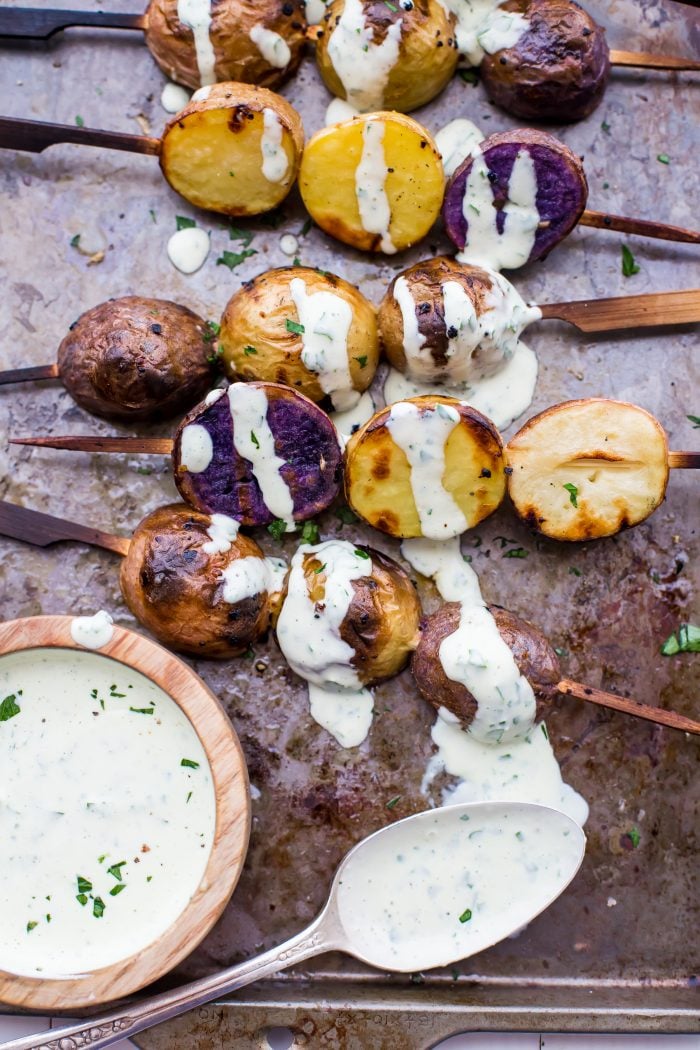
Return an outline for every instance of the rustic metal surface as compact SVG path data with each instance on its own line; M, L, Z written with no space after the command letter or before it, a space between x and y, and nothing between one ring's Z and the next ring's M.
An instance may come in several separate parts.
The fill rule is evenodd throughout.
M565 777L591 801L588 853L580 876L560 900L521 935L445 973L409 979L380 976L347 959L323 958L305 969L139 1036L143 1048L264 1047L267 1025L292 1024L298 1047L423 1047L452 1032L469 1029L697 1031L700 1027L693 974L697 972L698 743L696 739L566 700L548 722ZM245 873L223 920L171 980L204 973L278 942L308 921L320 906L339 857L369 830L426 806L419 783L431 750L431 713L405 675L377 690L377 715L369 738L359 750L343 751L309 718L305 689L286 667L271 639L250 661L194 664L224 702L240 735L255 788L253 835ZM138 293L174 298L215 320L242 279L285 261L278 238L303 227L303 209L293 195L278 229L255 220L254 256L232 273L214 263L229 241L225 222L202 212L195 216L212 234L212 252L200 273L186 278L171 267L164 250L177 216L197 214L162 182L156 160L76 147L58 147L39 157L2 154L0 360L5 368L52 361L61 336L78 313L110 296ZM698 561L697 475L674 470L666 502L647 524L609 541L572 547L534 540L506 507L464 540L487 597L539 622L554 644L563 648L566 675L698 716L691 680L698 657L661 658L658 645L682 619L693 619L692 580ZM584 155L592 207L696 226L698 77L615 72L601 107L587 122L561 131L562 139ZM56 382L0 389L0 497L126 534L146 512L176 496L166 460L10 449L7 434L120 432L83 414ZM166 118L158 102L162 79L137 33L77 30L44 44L4 48L0 67L4 113L136 132L139 121L157 135ZM563 324L548 322L532 329L528 340L540 356L540 376L532 412L565 398L598 395L628 398L654 412L670 434L671 447L692 448L700 443L685 415L699 413L696 330L588 339ZM548 259L514 275L525 297L548 301L698 286L697 249L629 239L641 271L627 280L620 273L620 235L579 229ZM118 623L135 626L118 593L116 555L72 545L40 551L0 539L0 614L4 617L110 609ZM695 55L700 47L698 12L669 0L614 0L589 6L608 27L611 46ZM335 244L315 229L299 240L302 262L341 272L376 302L395 270L447 245L439 233L397 260L371 259ZM491 133L517 123L488 105L481 89L456 80L439 100L416 115L432 130L463 114ZM308 135L320 127L327 97L310 58L284 93L302 110ZM500 536L529 550L527 559L503 559ZM320 522L323 536L335 535L341 524L331 512ZM93 264L69 242L79 232L82 247L105 257ZM396 556L397 543L373 533L370 542ZM262 545L275 554L281 549L264 533ZM340 535L355 538L362 530L345 525ZM112 9L129 10L128 0L112 0Z

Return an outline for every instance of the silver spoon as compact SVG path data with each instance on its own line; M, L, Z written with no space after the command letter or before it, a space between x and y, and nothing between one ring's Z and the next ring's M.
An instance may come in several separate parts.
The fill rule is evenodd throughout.
M104 1047L325 951L340 950L382 970L413 972L456 962L490 946L524 927L559 896L578 871L585 849L585 833L571 818L556 810L530 803L480 802L446 807L414 815L377 831L356 845L346 856L337 870L326 905L308 928L264 954L187 985L122 1006L112 1012L64 1028L24 1037L0 1045L0 1050L52 1050L72 1038L66 1045Z

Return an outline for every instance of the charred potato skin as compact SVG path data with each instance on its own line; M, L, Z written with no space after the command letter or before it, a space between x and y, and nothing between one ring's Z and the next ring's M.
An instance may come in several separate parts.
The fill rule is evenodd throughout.
M224 369L231 380L276 382L295 388L315 402L320 402L326 396L315 373L308 370L301 359L303 344L301 336L287 329L286 320L298 320L296 307L291 297L290 284L295 277L303 280L308 294L326 291L340 297L351 306L353 318L348 336L348 360L353 389L363 392L372 382L379 360L379 344L375 308L352 284L330 273L321 274L313 269L302 267L283 267L264 272L242 286L229 301L222 317L219 341Z
M213 0L210 36L216 56L215 73L217 81L238 81L276 89L297 69L302 56L306 27L303 3L299 0L288 2L275 0ZM176 82L193 89L199 88L200 82L192 29L180 22L177 12L177 0L151 0L147 10L145 39L152 56L165 75ZM288 45L292 56L283 69L269 64L250 37L250 31L257 24L280 35Z
M439 655L441 643L458 629L460 621L460 603L450 602L442 606L433 614L422 621L420 640L412 658L411 669L422 697L437 709L444 707L458 718L463 728L467 729L476 715L477 701L465 686L448 678L440 661ZM548 713L557 695L556 685L561 681L561 671L557 655L543 634L531 623L498 606L493 605L488 607L493 616L500 635L512 652L519 671L531 683L536 699L536 722L540 722Z
M447 354L449 343L445 322L442 288L445 281L459 282L474 304L478 315L485 310L485 299L493 285L492 277L480 267L461 265L450 257L440 256L417 263L396 276L391 283L378 309L378 320L381 344L391 365L403 373L407 371L402 313L394 295L395 284L401 276L407 281L415 304L419 331L425 340L422 351L430 353L437 372L446 371L449 361ZM473 356L478 359L478 349Z
M398 674L407 664L418 640L421 609L415 588L405 570L392 559L373 548L357 544L358 549L364 551L372 562L372 574L352 581L354 595L340 629L340 636L355 652L352 662L363 685L373 685ZM304 559L304 573L308 592L313 601L322 601L325 593L324 574L319 570L322 564L318 554L311 554Z
M580 120L591 114L602 99L610 72L609 52L604 31L574 0L510 0L501 6L506 10L521 13L530 21L530 28L513 47L485 56L480 66L481 78L490 99L497 105L518 117L539 122L568 123Z
M265 592L232 605L224 602L222 571L237 558L264 556L255 542L239 533L228 552L209 554L201 549L210 538L206 532L211 517L179 504L159 508L150 514L138 525L120 571L120 584L124 600L133 614L163 645L194 657L223 659L240 655L266 632L269 626L271 612L269 595Z
M189 309L170 301L130 296L101 303L84 313L72 325L58 348L58 370L64 385L79 405L91 413L108 419L128 421L167 419L189 408L206 393L214 381L211 360L215 355L215 343L205 321Z
M455 72L459 56L454 31L454 17L448 14L437 0L414 0L412 9L408 12L397 5L388 5L382 0L363 0L365 22L373 30L373 42L378 45L384 40L391 25L402 19L402 31L397 62L389 74L383 97L382 109L409 112L429 102L443 90ZM328 46L332 33L344 10L346 0L334 0L329 5L322 24L323 33L316 46L316 58L320 74L329 90L337 97L346 98L345 90L329 55Z

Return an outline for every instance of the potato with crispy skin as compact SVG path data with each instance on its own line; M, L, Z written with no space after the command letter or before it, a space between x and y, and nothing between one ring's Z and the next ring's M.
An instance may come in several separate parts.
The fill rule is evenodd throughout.
M430 395L411 399L380 410L347 442L345 467L345 488L347 501L356 514L375 528L397 537L420 537L446 539L474 526L498 508L505 493L505 459L500 435L490 420L468 405L449 397ZM409 406L414 417L408 421L417 460L422 459L427 470L428 492L417 493L413 476L414 470L404 449L396 441L392 431L402 406ZM433 451L433 420L439 416L446 421L444 446ZM432 534L431 527L443 528L437 514L431 519L432 506L450 504L451 518L439 534Z
M303 3L299 0L284 2L278 0L218 0L209 6L211 18L207 33L213 51L214 63L211 73L216 81L238 81L273 88L279 87L298 66L302 56L306 26ZM190 88L199 88L202 83L202 71L198 62L195 35L191 26L178 16L178 0L151 0L146 13L145 41L159 67L171 79Z
M296 178L304 143L303 127L299 114L284 98L269 90L240 83L227 82L200 89L187 106L168 122L163 133L160 150L160 164L164 176L174 190L197 207L233 216L255 215L274 209L287 196Z
M167 419L191 407L211 387L214 376L211 364L215 349L213 332L204 320L187 308L170 301L134 296L128 296L99 304L83 313L72 325L58 348L58 370L65 387L81 407L98 416L123 421Z
M261 549L254 541L236 531L234 522L204 514L182 505L176 504L160 508L148 515L137 527L121 568L120 583L125 601L140 623L168 647L195 657L226 658L242 654L268 630L276 586Z
M329 90L338 97L346 99L360 111L385 109L406 112L426 104L443 90L456 69L458 57L453 18L438 0L413 0L410 5L404 3L388 4L380 0L334 0L328 6L322 25L323 33L316 45L316 57L320 74Z
M299 173L299 187L305 205L315 222L325 231L339 240L361 250L394 253L410 246L426 235L439 215L444 193L444 174L440 152L426 129L411 118L398 113L378 112L357 117L325 128L315 134L305 149Z
M508 479L508 491L517 514L534 529L553 539L579 541L605 537L644 521L664 500L669 472L668 444L664 430L651 414L630 403L600 398L568 401L554 406L530 419L507 444L506 455L512 472Z
M572 0L507 0L502 9L526 17L529 27L513 46L485 55L480 67L481 79L490 99L511 114L534 122L570 123L590 115L602 99L610 72L609 52L604 31L585 10Z
M317 403L329 394L334 408L349 408L371 384L379 361L379 349L375 308L352 284L330 273L303 267L286 267L265 272L241 287L228 302L221 321L219 340L224 368L231 379L273 381L295 388Z
M437 709L444 707L458 718L463 728L467 729L473 720L477 709L477 701L471 692L461 683L448 678L440 660L440 648L443 641L457 631L460 621L460 604L450 601L422 622L420 640L412 659L411 669L422 696ZM498 606L491 606L490 610L501 637L511 651L519 671L531 684L536 700L536 722L543 720L557 695L556 685L561 681L561 671L557 655L543 634L529 622Z

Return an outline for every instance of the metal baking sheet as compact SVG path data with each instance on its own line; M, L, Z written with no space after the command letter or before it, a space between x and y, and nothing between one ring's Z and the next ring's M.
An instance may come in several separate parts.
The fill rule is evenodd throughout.
M347 959L329 956L138 1036L142 1048L264 1047L267 1026L290 1025L298 1046L421 1049L454 1032L466 1029L700 1031L697 990L698 740L564 699L548 724L566 778L591 801L587 860L572 888L525 932L451 970L406 978L381 975ZM309 717L306 693L270 642L256 646L254 660L194 665L224 702L242 741L256 793L251 847L243 877L223 920L168 982L206 973L281 941L309 920L322 903L338 858L367 832L427 805L419 786L429 756L432 715L405 674L377 690L377 715L369 738L359 750L343 751ZM4 367L48 363L67 327L81 311L111 296L140 293L176 299L215 320L242 280L285 261L279 236L302 229L304 212L294 193L282 210L278 227L252 220L254 255L232 273L215 260L230 243L224 220L192 209L169 190L154 159L79 147L56 147L41 156L1 154L0 267L0 359ZM505 507L464 539L487 597L537 621L563 650L567 675L697 715L692 656L663 659L658 645L683 619L691 619L698 558L697 477L674 470L666 502L647 523L612 540L572 547L535 539ZM558 132L586 161L591 207L697 226L698 76L617 71L599 110L585 122ZM0 389L0 497L127 535L147 511L176 497L166 460L10 448L7 434L127 433L84 414L55 382ZM5 47L0 69L4 113L127 131L160 131L166 117L158 102L163 81L137 33L73 30L46 44ZM589 338L555 321L532 328L527 339L539 354L540 372L532 413L565 398L598 395L629 399L652 411L666 427L673 448L693 448L700 440L685 416L698 413L697 329ZM523 296L542 302L698 286L698 249L628 238L641 272L624 279L620 265L621 235L580 228L546 260L514 274ZM72 544L40 551L0 539L0 612L3 618L109 609L121 625L137 626L119 598L116 556ZM614 0L589 4L615 47L696 56L700 50L699 12L672 0ZM377 303L395 271L448 246L440 231L397 259L372 258L344 248L314 229L299 239L301 261L342 273ZM490 133L517 123L488 104L482 89L456 79L440 99L416 114L432 131L461 114ZM192 215L212 233L212 252L200 273L188 278L173 270L164 250L178 215ZM321 126L328 98L310 57L283 92L302 112L308 136ZM527 559L504 559L500 536L528 550ZM320 522L323 537L335 535L341 524L331 511ZM79 232L82 245L105 256L93 264L70 243ZM395 556L399 545L374 532L366 539ZM341 536L359 538L362 528L344 526ZM281 549L266 533L261 542L270 553ZM110 8L129 10L129 0L111 0Z

